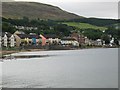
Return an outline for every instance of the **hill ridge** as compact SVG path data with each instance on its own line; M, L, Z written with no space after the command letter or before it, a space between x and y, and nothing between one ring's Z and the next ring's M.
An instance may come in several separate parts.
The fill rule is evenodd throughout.
M17 18L21 18L25 16L31 19L38 19L36 18L45 19L60 20L64 20L75 19L84 18L82 17L77 15L63 10L60 8L59 7L47 4L40 3L34 2L2 2L2 13L3 17L8 18L16 19Z

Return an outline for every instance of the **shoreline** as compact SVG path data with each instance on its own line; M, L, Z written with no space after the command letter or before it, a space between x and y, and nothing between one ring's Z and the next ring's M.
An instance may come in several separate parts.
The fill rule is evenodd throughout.
M7 55L14 53L25 52L31 51L29 52L36 51L45 51L45 49L29 49L27 50L20 50L22 51L18 50L4 50L0 51L0 55L2 56Z
M78 48L64 49L52 49L54 50L50 49L31 49L17 50L1 50L0 52L0 56L9 55L10 54L22 52L29 52L42 51L52 51L61 50L59 51L64 50L80 50L87 49L91 49L104 48L120 48L118 47L89 47L85 48Z
M24 58L30 58L43 57L47 57L50 55L32 55L28 56L30 55L24 56L15 56L10 54L16 53L25 52L29 52L42 51L57 51L55 50L40 49L28 49L26 50L20 50L22 51L18 50L13 50L7 51L9 50L4 50L1 52L0 53L1 57L0 58L0 62L3 62L3 60L10 60L8 59L12 60L10 59ZM81 48L67 49L70 50L79 50L92 49L106 49L104 48L109 49L105 47L93 47L91 48ZM111 47L111 48L115 48L115 47ZM120 48L118 47L116 47L116 48ZM60 51L62 50L57 50ZM1 54L2 52L2 56Z

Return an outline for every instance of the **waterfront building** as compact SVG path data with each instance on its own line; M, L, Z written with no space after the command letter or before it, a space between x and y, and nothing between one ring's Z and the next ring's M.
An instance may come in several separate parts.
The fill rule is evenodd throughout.
M39 45L41 42L41 37L39 35L33 34L32 33L28 35L29 43L30 43L34 45Z
M10 47L14 47L15 45L15 39L14 35L11 35L10 39L9 37L10 41Z
M22 46L30 44L28 42L28 35L24 34L14 34L14 35L16 39L16 46L19 46L17 47Z
M46 37L47 43L57 45L55 44L59 44L61 40L57 35L53 34L48 34L44 35L45 39Z
M2 46L2 36L0 36L0 49Z
M8 38L6 34L5 34L3 38L3 46L5 47L9 46L7 45L8 43Z
M61 39L61 45L70 46L79 46L79 42L75 39L71 37L65 37Z
M84 35L81 34L81 35L75 32L73 32L70 36L78 41L80 45L81 43L81 45L85 44L85 39Z
M44 36L40 34L40 36L42 39L42 46L45 46L47 41L45 37Z

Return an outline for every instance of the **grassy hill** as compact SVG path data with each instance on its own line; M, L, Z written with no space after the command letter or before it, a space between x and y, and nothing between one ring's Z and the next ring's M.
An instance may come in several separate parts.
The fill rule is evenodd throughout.
M72 13L71 13L64 11L58 7L57 7L50 5L40 3L32 2L3 2L2 5L2 13L3 17L8 18L16 19L21 18L25 16L31 19L38 19L38 18L42 19L46 19L59 20L65 20L72 19L76 19L83 18L79 16Z
M106 30L107 28L106 27L102 27L93 25L86 23L73 22L64 22L64 24L66 24L70 26L73 26L79 29L95 29L98 30L96 29L102 30Z

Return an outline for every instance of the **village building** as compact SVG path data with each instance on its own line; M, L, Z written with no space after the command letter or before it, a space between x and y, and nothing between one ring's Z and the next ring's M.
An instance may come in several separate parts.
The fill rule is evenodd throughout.
M57 35L53 34L47 34L43 36L46 38L46 43L53 44L59 44L61 40Z
M91 45L92 44L90 40L90 38L89 40L86 36L85 38L85 45Z
M101 39L97 39L95 42L95 45L98 46L102 46L102 40Z
M113 37L110 41L110 44L108 45L113 46L114 44L114 39Z
M35 34L27 34L29 35L25 34L14 34L14 35L16 39L16 46L18 46L19 48L19 46L32 45L38 45L42 43L42 40L40 36Z
M75 32L74 31L71 35L72 38L76 39L79 43L81 45L85 44L85 39L84 35L81 35Z
M23 45L23 46L28 44L28 35L24 34L14 34L14 35L16 39L16 46L18 47Z
M29 31L33 30L37 30L38 28L37 27L33 27L23 26L13 26L17 29L22 30L31 30Z
M118 44L120 45L120 40L118 40Z
M8 38L6 34L4 34L3 41L3 46L5 47L9 46L7 45L8 43Z
M38 45L42 43L42 38L38 35L30 33L32 34L28 35L29 43L31 43L33 45Z
M71 37L65 37L61 39L61 45L66 46L79 46L79 42L75 39Z
M2 46L2 36L0 34L0 50Z
M11 35L10 39L9 37L10 41L10 47L14 47L15 45L15 39L14 35Z
M11 34L7 32L3 32L2 35L2 39L1 43L2 41L2 46L7 47L14 47L16 42L14 35Z

